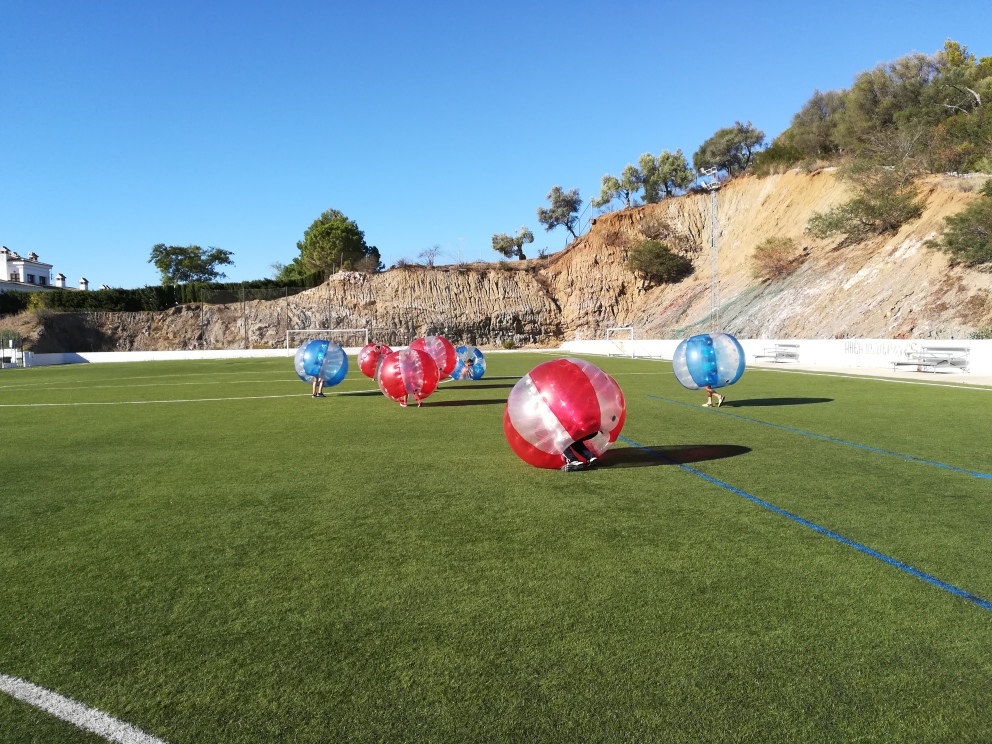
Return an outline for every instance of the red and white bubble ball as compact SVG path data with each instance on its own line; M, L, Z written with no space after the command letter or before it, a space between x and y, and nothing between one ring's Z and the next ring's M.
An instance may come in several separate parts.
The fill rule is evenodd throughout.
M392 352L383 357L379 364L377 381L381 391L389 398L405 405L412 394L419 405L420 401L435 392L439 379L438 368L432 357L425 352L417 349L410 348Z
M358 354L358 361L361 372L367 377L375 379L378 365L382 358L394 351L389 347L383 344L378 344L370 343L361 349Z
M422 338L418 338L411 342L410 347L428 353L437 365L441 379L448 378L458 362L455 348L450 341L442 336L427 336Z
M539 468L560 468L563 462L562 453L572 443L592 435L584 444L600 458L618 438L625 422L625 400L619 385L611 376L585 360L569 358L544 362L519 380L511 390L504 414L504 431L511 449L525 462Z

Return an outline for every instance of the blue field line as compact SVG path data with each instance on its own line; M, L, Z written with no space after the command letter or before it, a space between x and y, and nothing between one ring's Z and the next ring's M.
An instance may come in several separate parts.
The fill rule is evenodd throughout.
M992 602L981 598L900 561L818 525L693 468L625 437L620 435L619 439L632 446L642 450L657 458L674 465L715 485L720 487L843 544L882 561L902 571L987 610L992 610Z
M711 412L741 420L807 436L824 441L841 444L868 451L919 463L929 465L983 479L992 480L992 474L973 471L942 463L886 450L814 433L743 416L716 409L707 409ZM700 406L658 396L647 394L646 397L699 410Z

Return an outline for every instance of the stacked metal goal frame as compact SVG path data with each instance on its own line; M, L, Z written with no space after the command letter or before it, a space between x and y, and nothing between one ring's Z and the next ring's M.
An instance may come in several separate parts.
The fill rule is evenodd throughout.
M634 327L612 327L606 329L606 341L612 343L619 353L617 356L628 356L627 352L623 345L626 339L615 340L611 335L618 333L629 333L630 348L629 355L631 359L635 358L634 336ZM608 348L608 355L612 357L615 355L612 348Z
M363 347L369 343L369 332L367 328L338 328L334 329L288 329L286 335L286 350L293 348L291 342L293 336L309 336L313 338L320 338L331 341L335 340L332 335L337 334L340 339L340 334L352 334L352 338L359 339L364 338ZM340 344L344 346L347 344Z
M23 340L19 332L0 330L0 369L25 366L25 360L23 348Z

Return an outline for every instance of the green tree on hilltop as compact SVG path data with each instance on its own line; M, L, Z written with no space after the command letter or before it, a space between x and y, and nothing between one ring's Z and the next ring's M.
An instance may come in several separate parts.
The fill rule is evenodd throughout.
M184 246L167 246L163 244L157 244L152 248L149 260L161 273L162 284L165 286L191 282L208 282L227 276L216 268L222 265L233 265L232 252L218 248L210 247L206 249L196 245Z
M715 168L724 171L731 177L744 172L750 165L756 152L764 145L765 139L764 132L758 130L749 122L743 124L738 121L731 127L719 129L714 135L704 142L693 156L693 165L697 172L704 169Z
M579 189L575 189L565 192L561 186L555 185L548 194L547 198L550 203L550 207L546 209L540 206L537 210L538 221L545 226L545 230L549 232L559 226L565 227L574 238L578 237L575 231L580 209L583 202L579 195Z
M776 138L770 147L756 156L756 171L762 173L804 162L811 164L821 160L857 159L888 167L921 172L968 171L992 172L992 57L978 57L961 43L948 39L940 50L930 55L913 53L857 74L849 89L816 93L793 118L791 126Z
M638 160L642 176L644 193L644 202L649 203L656 203L667 197L673 196L677 191L688 188L695 179L695 174L689 166L687 161L681 150L677 149L674 153L665 150L656 158L650 153L644 153Z
M376 247L367 245L364 238L364 233L355 222L336 209L328 209L305 230L303 239L297 243L303 268L309 271L323 271L329 273L338 268L369 269L373 271L381 270L380 254Z
M643 184L643 176L636 166L629 164L622 171L620 178L607 174L602 177L601 192L599 198L593 198L590 203L595 207L600 208L605 206L617 198L621 199L626 209L636 204L634 196L641 188Z
M504 233L494 234L492 237L492 249L507 258L516 257L519 259L527 259L523 252L523 245L534 242L534 235L526 226L522 226L516 235L512 237Z

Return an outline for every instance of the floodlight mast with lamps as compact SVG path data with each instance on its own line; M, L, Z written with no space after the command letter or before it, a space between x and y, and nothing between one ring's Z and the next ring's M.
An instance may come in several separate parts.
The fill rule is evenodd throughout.
M710 329L712 333L720 332L720 312L719 269L717 236L719 227L717 205L717 191L720 186L717 176L719 169L715 167L707 169L700 169L700 175L711 177L711 182L702 185L711 193L710 257L710 266L711 270L710 285L711 308L710 317Z

